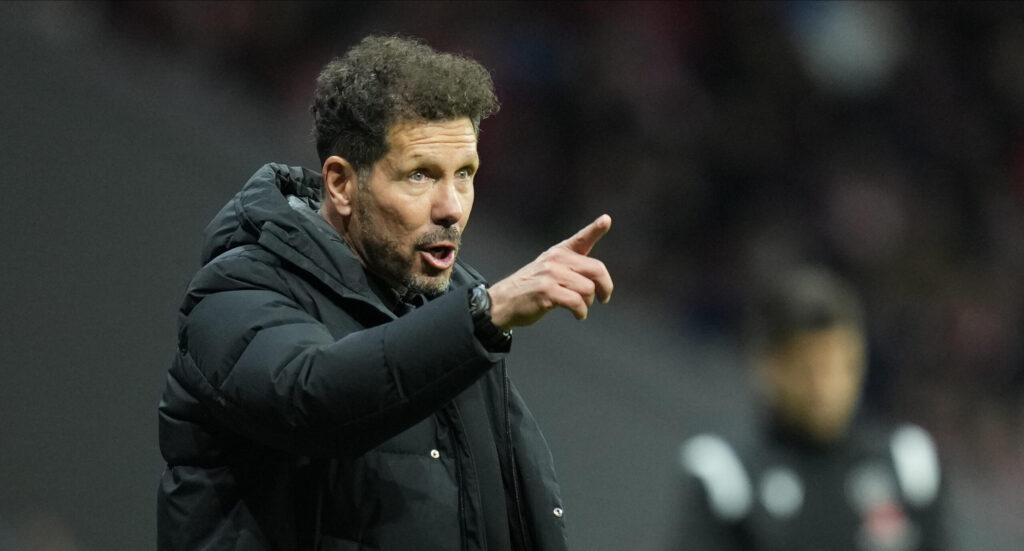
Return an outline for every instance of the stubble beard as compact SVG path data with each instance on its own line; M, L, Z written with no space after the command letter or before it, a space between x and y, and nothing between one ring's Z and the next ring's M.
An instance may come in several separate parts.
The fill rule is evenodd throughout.
M372 210L363 202L356 207L357 214L360 218L363 229L363 243L364 261L368 269L395 287L400 294L407 296L422 294L429 298L434 298L443 294L450 288L452 269L448 269L435 276L415 273L413 267L421 246L441 241L449 241L455 245L455 254L459 253L461 242L461 231L455 226L442 228L432 231L418 239L409 254L403 254L400 243L391 236L385 233Z

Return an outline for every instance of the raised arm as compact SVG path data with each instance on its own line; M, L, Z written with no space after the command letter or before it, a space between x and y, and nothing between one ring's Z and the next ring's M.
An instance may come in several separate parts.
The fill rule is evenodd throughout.
M281 294L263 290L218 292L203 299L190 313L181 330L178 357L170 374L172 383L185 386L226 429L269 446L305 453L356 456L415 424L451 400L494 365L501 355L489 353L474 337L466 292L452 292L394 321L335 340L326 327ZM161 413L173 417L187 412L169 411L164 403Z

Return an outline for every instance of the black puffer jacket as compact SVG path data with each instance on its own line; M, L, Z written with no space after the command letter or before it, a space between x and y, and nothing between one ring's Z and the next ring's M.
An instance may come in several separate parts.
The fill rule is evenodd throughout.
M473 550L486 548L479 490L462 422L452 399L480 380L492 410L492 432L498 447L514 548L564 550L566 545L560 498L548 448L534 420L509 382L502 354L489 353L474 337L466 290L482 278L463 263L456 266L451 291L398 319L371 290L361 265L336 232L315 217L320 181L318 173L271 163L262 167L208 227L202 268L194 278L180 310L178 350L159 410L160 447L167 464L158 495L158 541L160 550Z

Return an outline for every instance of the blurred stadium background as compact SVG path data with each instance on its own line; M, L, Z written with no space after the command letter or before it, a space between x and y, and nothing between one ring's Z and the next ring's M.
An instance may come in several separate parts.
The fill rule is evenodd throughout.
M738 320L746 289L765 272L799 259L825 263L851 279L869 303L872 356L865 408L888 419L917 421L936 435L953 498L953 549L1018 549L1024 538L1024 204L1024 5L1017 3L338 3L35 2L0 4L0 233L3 237L0 380L0 550L151 549L155 540L155 489L162 466L156 442L156 408L173 348L176 306L197 264L202 227L258 166L270 160L316 167L307 111L314 76L324 63L370 32L412 34L440 49L468 53L493 71L503 108L483 129L476 209L464 256L496 280L603 211L613 215L614 228L596 250L616 279L615 299L579 325L565 312L518 334L512 357L513 374L548 434L559 470L575 550L659 550L671 519L676 446L695 428L748 426L753 412L737 346Z

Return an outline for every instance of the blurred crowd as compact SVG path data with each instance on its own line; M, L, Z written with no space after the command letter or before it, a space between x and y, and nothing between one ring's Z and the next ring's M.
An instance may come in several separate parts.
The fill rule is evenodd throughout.
M827 264L852 281L867 301L871 351L866 406L889 417L915 420L934 432L943 455L992 491L1007 512L1024 510L1024 411L1024 323L1024 97L1024 5L1012 3L504 3L481 6L462 3L101 3L105 26L144 47L191 55L196 65L234 79L292 113L307 108L315 74L329 58L372 31L417 35L438 49L464 52L482 61L494 74L503 111L484 126L479 209L532 237L557 237L600 212L611 212L617 227L601 245L620 289L637 289L654 314L696 339L735 337L747 291L758 278L797 261Z

